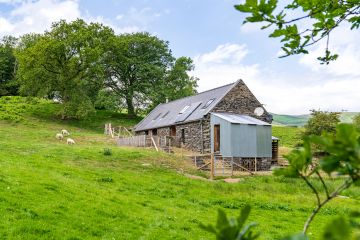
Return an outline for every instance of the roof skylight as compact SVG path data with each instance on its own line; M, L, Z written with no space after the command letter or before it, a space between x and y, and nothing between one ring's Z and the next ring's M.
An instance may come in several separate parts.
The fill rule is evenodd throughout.
M182 114L191 106L189 105L185 106L179 113L180 114Z
M212 104L210 103L214 103L212 102L216 99L214 98L211 99L207 102L206 103L202 108L205 109L210 105Z

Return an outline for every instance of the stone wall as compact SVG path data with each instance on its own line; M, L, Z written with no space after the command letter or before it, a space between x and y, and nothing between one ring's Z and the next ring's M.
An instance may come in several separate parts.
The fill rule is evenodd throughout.
M227 112L231 113L248 115L266 122L271 123L272 121L272 117L264 108L264 114L259 117L254 114L254 110L258 107L263 107L262 105L252 93L242 80L233 88L226 95L212 110L212 112Z

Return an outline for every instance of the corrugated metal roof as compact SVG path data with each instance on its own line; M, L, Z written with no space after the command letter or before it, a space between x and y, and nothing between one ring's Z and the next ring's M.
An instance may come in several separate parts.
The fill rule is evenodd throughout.
M198 94L173 101L163 104L159 105L154 109L139 123L135 127L134 131L141 131L183 123L198 120L208 113L240 80L239 81L203 92ZM214 99L209 106L205 108L203 107L212 99ZM190 106L181 114L178 113L185 108L185 106ZM164 118L163 116L167 112L169 112ZM156 118L157 117L160 113L160 117Z
M210 113L229 122L238 124L242 124L259 125L272 125L268 123L255 118L251 117L247 115L243 115L228 113Z

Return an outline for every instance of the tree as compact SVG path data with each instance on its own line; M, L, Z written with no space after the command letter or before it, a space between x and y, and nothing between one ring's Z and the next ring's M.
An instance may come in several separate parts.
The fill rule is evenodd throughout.
M105 74L105 66L103 60L107 53L105 47L108 41L113 35L113 30L98 23L93 23L87 24L83 20L79 19L69 23L63 20L52 24L51 30L46 32L42 35L26 35L21 38L20 47L16 54L19 62L18 77L21 87L21 92L26 95L53 98L60 100L63 104L62 113L61 111L62 118L71 117L81 118L85 116L94 109L93 105L100 89L102 88Z
M352 124L338 124L336 128L335 134L324 133L322 136L310 136L305 137L301 148L295 149L286 156L289 162L289 167L276 169L274 174L292 178L301 178L316 196L316 206L310 214L303 227L302 233L293 235L283 238L283 240L309 240L307 232L315 217L325 205L337 197L345 190L353 186L360 186L360 133ZM255 224L243 225L250 214L250 207L245 207L237 219L228 219L226 215L223 211L219 210L217 223L216 226L200 224L200 227L215 235L217 239L235 240L244 239L255 239L259 234L254 235L251 229ZM360 230L360 226L356 220L360 218L360 212L351 212L346 220L343 216L337 217L328 223L325 228L321 237L322 240L335 239L342 239L346 240L355 239L359 239L359 233L353 230ZM319 159L313 158L314 148L311 146L318 145L322 151L329 153ZM333 181L326 181L325 176L333 177L335 174L339 176L339 183L336 187Z
M168 100L170 101L178 99L183 97L190 96L196 94L196 90L197 84L198 79L189 75L188 72L194 70L194 67L192 59L187 57L179 57L174 63L170 70L168 70L164 78L161 91L154 91L152 103L154 107L160 103L164 103Z
M187 58L180 58L176 63L167 42L160 39L145 32L140 33L124 34L114 37L109 47L111 54L107 58L108 75L106 81L106 87L111 88L118 97L124 100L127 106L128 114L135 115L137 109L156 104L163 101L168 97L182 97L194 93L196 85L196 80L188 76L186 72L193 68L191 59Z
M271 27L275 27L269 37L280 38L283 44L282 49L284 53L283 57L298 54L307 54L309 47L323 40L326 41L325 54L317 59L323 64L329 64L330 61L337 59L338 55L330 53L329 46L330 36L333 30L342 24L349 23L351 29L358 29L360 25L360 0L301 0L303 1L295 0L280 8L277 0L246 0L244 4L235 5L235 8L241 12L251 14L245 19L244 24L249 22L253 23L257 22L266 24L260 29L265 29ZM300 12L300 15L296 15Z
M0 96L11 95L17 95L18 91L18 85L15 78L16 72L16 59L14 53L14 48L16 47L17 39L11 36L5 36L0 43Z
M336 131L336 127L339 122L340 122L339 115L341 113L335 112L331 112L321 111L311 110L311 118L310 118L305 126L305 130L304 135L306 136L315 135L319 136L324 132L330 133L334 134Z

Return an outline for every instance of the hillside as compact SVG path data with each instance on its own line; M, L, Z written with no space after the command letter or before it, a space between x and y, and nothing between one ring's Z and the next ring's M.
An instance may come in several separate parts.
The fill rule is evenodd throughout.
M43 100L5 97L0 99L0 188L2 192L0 199L0 239L211 239L210 235L199 228L199 223L215 223L218 208L223 209L232 216L237 216L241 208L247 203L253 207L249 219L260 224L255 229L262 232L260 239L277 239L291 232L299 232L306 218L311 211L315 200L307 186L301 180L270 176L244 177L238 184L231 184L220 181L210 181L191 179L182 174L183 171L192 174L198 174L187 158L157 152L151 149L117 147L113 139L103 135L103 123L111 122L115 125L132 126L140 119L130 119L125 115L103 111L99 111L86 120L78 121L74 120L62 121L56 115L60 105ZM360 203L360 189L352 188L343 193L347 198L338 198L324 208L314 220L314 227L310 229L311 239L319 239L319 229L334 216L357 209ZM55 134L62 129L68 129L77 144L73 146L66 145L64 141L55 140ZM112 149L112 155L104 155L104 148ZM327 180L334 185L338 180Z
M271 113L273 116L273 124L276 125L296 126L304 126L307 122L310 117L310 115L309 114L299 115L284 115ZM344 112L340 114L340 118L341 122L349 123L351 122L353 117L359 113L356 112Z

